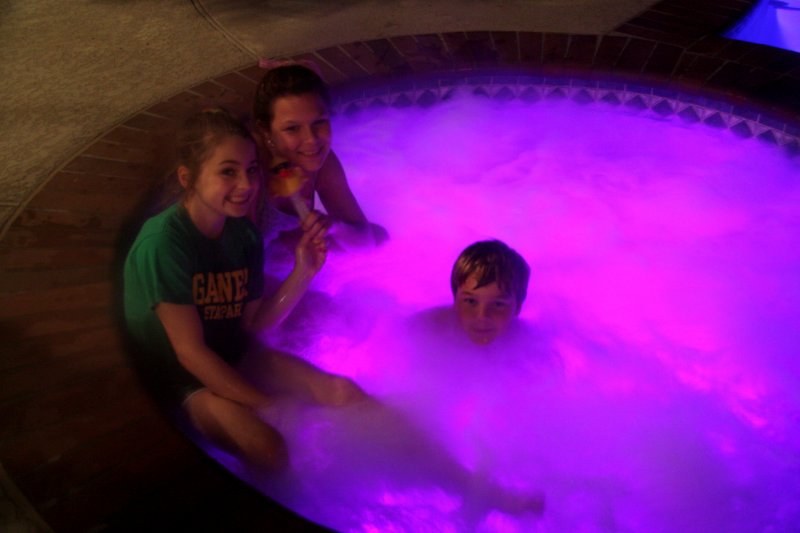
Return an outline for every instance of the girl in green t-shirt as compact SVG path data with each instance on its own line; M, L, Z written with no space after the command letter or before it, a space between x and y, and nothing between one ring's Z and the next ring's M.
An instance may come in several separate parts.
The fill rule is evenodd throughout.
M293 309L325 261L327 223L313 210L301 221L302 235L295 248L295 267L274 294L264 295L263 243L259 232L247 217L257 196L262 178L256 145L247 129L224 110L212 108L189 118L179 139L179 163L176 176L184 192L181 200L145 223L130 250L125 265L125 318L131 335L146 356L151 373L168 392L166 396L189 423L191 429L213 445L241 459L246 466L272 472L287 465L287 450L282 436L258 416L259 410L270 405L275 397L253 386L236 368L248 347L252 350L254 334L277 326ZM311 400L328 405L344 404L365 398L360 388L347 378L329 374L294 356L261 349L273 381L282 383L281 389L307 395Z

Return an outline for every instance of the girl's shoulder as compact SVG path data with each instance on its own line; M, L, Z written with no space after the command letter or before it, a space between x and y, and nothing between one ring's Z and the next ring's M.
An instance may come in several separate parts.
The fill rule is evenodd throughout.
M152 240L171 240L177 238L179 241L182 236L188 236L193 228L190 218L183 208L178 204L173 204L162 211L146 220L140 231L138 240L146 238Z
M264 242L270 242L278 237L281 232L297 229L300 225L298 217L284 212L279 209L271 202L267 202L263 211L258 229L262 233Z
M179 204L174 204L146 220L142 226L131 248L131 254L142 253L147 250L158 253L186 253L191 254L198 246L202 246L202 242L205 238L202 234L194 225L185 209Z

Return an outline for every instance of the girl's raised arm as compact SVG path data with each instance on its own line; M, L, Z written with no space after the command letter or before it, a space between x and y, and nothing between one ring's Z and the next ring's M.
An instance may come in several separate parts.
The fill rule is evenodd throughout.
M278 326L294 308L310 284L312 279L324 264L327 254L327 247L325 241L325 237L327 230L327 220L317 212L312 211L303 222L303 235L295 248L295 267L287 278L273 295L267 298L263 297L245 305L242 325L245 330L252 332L258 332L272 329Z
M317 177L316 188L325 209L330 216L345 223L356 225L366 225L367 219L360 207L347 181L344 169L335 152L331 151L324 164L320 169Z
M318 173L316 184L316 190L325 209L334 222L344 222L344 227L340 224L332 228L332 234L345 244L365 245L379 244L388 239L388 233L382 226L369 222L360 207L347 181L343 165L332 150Z

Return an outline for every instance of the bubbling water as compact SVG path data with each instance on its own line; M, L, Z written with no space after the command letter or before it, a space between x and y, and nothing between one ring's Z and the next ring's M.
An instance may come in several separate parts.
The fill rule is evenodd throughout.
M800 521L800 361L800 183L797 163L773 146L736 137L728 132L595 104L503 102L467 95L424 109L386 109L335 118L336 150L369 217L387 228L392 240L376 250L332 254L304 303L269 343L300 355L327 370L347 375L411 421L414 429L352 409L285 407L264 416L286 435L293 458L292 476L263 490L314 521L346 531L791 531ZM524 335L488 349L468 346L451 331L434 340L409 337L409 317L451 302L448 273L458 253L471 242L497 237L519 251L532 266L531 285L519 320ZM520 491L543 491L548 504L543 518L496 511L470 516L463 493L437 480L437 462L444 456L476 475ZM431 454L407 452L422 439L432 441Z

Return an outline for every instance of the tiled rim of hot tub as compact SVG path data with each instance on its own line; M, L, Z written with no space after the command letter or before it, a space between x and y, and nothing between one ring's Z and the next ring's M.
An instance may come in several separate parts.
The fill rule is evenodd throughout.
M519 99L529 102L541 102L543 106L549 101L570 100L579 104L600 103L659 118L675 116L688 123L700 123L717 128L725 128L743 138L755 138L784 148L789 155L800 154L800 122L786 119L785 114L751 103L743 102L731 103L726 95L707 90L692 89L689 93L678 88L647 84L638 80L633 82L610 75L602 79L591 79L584 77L563 77L518 73L509 69L497 70L442 73L411 77L382 84L369 83L365 86L352 85L334 92L334 107L336 112L346 115L380 107L430 106L453 97L458 92L467 92L500 101Z

